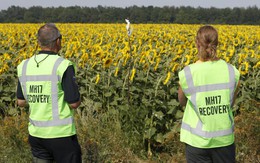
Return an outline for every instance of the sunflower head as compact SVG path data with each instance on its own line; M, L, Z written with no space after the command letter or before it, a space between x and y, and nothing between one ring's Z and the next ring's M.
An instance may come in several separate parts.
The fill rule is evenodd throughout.
M166 77L165 78L164 82L163 83L165 86L167 84L170 79L171 75L171 74L172 73L168 72Z
M134 67L131 72L130 81L133 81L136 71L136 69Z
M111 58L108 58L104 60L103 67L105 68L109 68L112 63L113 62Z
M97 74L96 77L95 84L98 84L100 80L100 74Z

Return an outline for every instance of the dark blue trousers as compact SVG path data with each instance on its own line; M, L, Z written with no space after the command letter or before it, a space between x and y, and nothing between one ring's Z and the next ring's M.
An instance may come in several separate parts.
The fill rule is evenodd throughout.
M230 145L228 146L216 148L211 148L207 149L203 148L197 148L186 144L186 157L187 163L235 163L235 144Z

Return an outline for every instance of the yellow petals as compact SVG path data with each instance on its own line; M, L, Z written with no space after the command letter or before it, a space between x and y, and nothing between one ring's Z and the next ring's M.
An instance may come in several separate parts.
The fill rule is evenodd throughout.
M129 78L133 81L134 77L142 73L146 75L150 73L157 73L155 75L166 76L164 81L167 85L169 77L167 78L168 74L162 74L166 70L172 73L180 70L185 66L194 63L197 59L197 50L194 37L195 38L196 32L200 25L153 24L135 24L135 29L133 34L129 40L121 23L113 24L56 24L64 37L62 40L62 48L59 54L64 57L76 63L77 66L82 69L89 68L92 74L106 70L114 70L113 77L118 77L119 70L123 72L129 66L137 68L130 71ZM217 50L217 56L234 65L238 65L242 75L250 74L253 69L259 68L260 50L259 40L260 38L260 31L258 26L251 26L241 25L237 26L215 25L219 32L219 44ZM40 49L37 42L37 31L40 24L0 24L0 31L3 35L0 41L1 48L0 57L0 65L1 73L8 71L10 67L14 67L24 59L28 58L35 54ZM98 74L93 80L99 82Z
M156 71L160 63L161 59L162 58L158 57L156 59L156 64L154 68L154 71Z
M0 67L0 76L2 74L9 69L9 67L7 63L6 63Z
M105 68L109 68L112 63L112 59L110 58L109 58L105 60L103 64L104 69Z
M114 76L117 77L119 71L119 67L116 67L115 71Z
M133 81L136 71L136 69L134 67L131 72L130 81Z
M174 64L171 70L173 72L175 72L177 69L179 65L177 62L176 64Z
M253 66L254 69L256 69L260 67L260 61L258 61L256 65Z
M163 83L165 85L169 82L171 75L171 74L172 73L168 72L166 77Z
M100 80L100 74L97 74L96 77L95 84L98 84Z
M248 72L249 65L248 62L244 62L240 65L239 70L241 75L246 75Z

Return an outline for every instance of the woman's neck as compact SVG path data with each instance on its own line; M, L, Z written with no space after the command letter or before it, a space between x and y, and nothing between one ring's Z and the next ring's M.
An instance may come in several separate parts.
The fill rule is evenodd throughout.
M210 61L218 61L220 58L217 57L213 59L207 59L199 58L199 59L196 63L198 62L199 63Z

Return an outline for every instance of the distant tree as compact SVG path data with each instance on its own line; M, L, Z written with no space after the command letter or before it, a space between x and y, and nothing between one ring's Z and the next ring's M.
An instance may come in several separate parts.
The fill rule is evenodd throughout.
M139 18L143 16L142 13L142 12L139 7L134 5L135 6L130 7L129 10L129 19L134 23L145 23L141 21L142 19L143 18Z
M4 23L5 21L6 16L7 14L6 10L2 10L1 12L0 10L0 23Z
M4 18L4 22L12 22L16 23L25 22L22 20L24 20L23 16L26 11L26 8L24 8L17 6L12 6L8 8L5 13L6 13Z
M83 23L81 18L83 17L83 13L81 9L81 7L77 6L72 6L70 7L64 8L64 9L60 11L62 12L57 12L58 16L59 22L66 23L64 22L71 23Z
M147 7L143 6L139 7L135 5L130 7L121 8L117 7L104 7L100 5L96 7L82 7L78 6L62 7L50 7L44 8L40 6L34 6L27 9L17 6L12 6L5 10L0 10L0 23L39 23L50 22L73 23L124 23L124 18L129 18L132 23L169 23L192 24L245 24L260 25L260 10L256 6L245 8L226 8L222 9L213 7L209 8L182 6L181 7L169 6L160 7L148 6Z
M24 12L23 21L25 22L38 23L42 22L42 21L44 10L41 6L34 6L32 7L31 7L27 10Z
M192 13L195 13L191 7L180 7L179 12L177 13L175 22L177 23L186 24L190 24L196 22L196 18L195 17Z
M260 22L260 13L259 9L255 6L253 7L248 7L245 11L244 9L244 13L243 20L242 20L244 24L256 24Z
M173 16L173 11L174 13L175 9L174 7L165 6L161 9L160 10L157 22L166 23L176 23L174 22L176 17L177 16Z
M242 19L240 19L244 16L242 15L243 13L244 8L233 8L231 11L230 15L228 16L229 18L228 20L229 24L242 24Z

